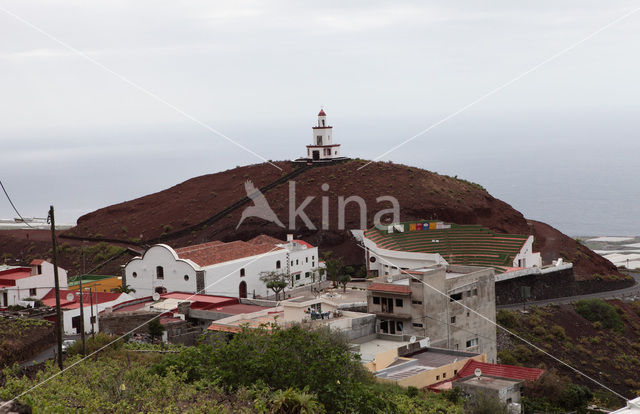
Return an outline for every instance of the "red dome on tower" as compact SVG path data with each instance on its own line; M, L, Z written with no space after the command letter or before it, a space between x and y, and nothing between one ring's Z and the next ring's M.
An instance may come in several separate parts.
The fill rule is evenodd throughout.
M321 110L318 114L318 116L326 116L326 114L322 108Z

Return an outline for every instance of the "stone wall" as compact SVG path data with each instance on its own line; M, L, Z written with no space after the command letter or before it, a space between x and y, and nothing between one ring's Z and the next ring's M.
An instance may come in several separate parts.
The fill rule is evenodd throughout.
M136 328L135 333L148 333L148 328L145 323L154 317L158 315L158 313L152 312L125 312L121 313L101 314L99 316L99 326L102 333L114 335L123 335Z

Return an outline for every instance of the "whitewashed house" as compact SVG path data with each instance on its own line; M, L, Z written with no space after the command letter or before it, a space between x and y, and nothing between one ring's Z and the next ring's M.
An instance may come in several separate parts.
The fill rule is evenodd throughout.
M99 332L99 321L98 314L106 309L135 298L129 294L123 293L119 293L88 291L84 291L82 298L82 306L84 314L84 327L85 333L95 332ZM81 333L81 316L80 295L79 291L64 290L60 290L60 301L63 323L63 330L65 334L70 335ZM48 293L41 299L46 306L56 307L55 289L49 289ZM52 320L55 321L55 315Z
M6 267L0 270L0 307L4 307L16 305L28 298L37 299L42 299L55 285L54 272L54 268L53 264L45 260L33 260L29 267ZM58 266L59 282L61 288L67 289L67 271Z
M149 296L156 292L184 292L237 297L241 298L272 295L273 294L259 278L262 272L276 271L289 275L289 284L288 289L320 281L318 254L317 248L301 240L295 240L290 236L286 242L264 235L260 235L248 241L235 241L226 243L217 241L175 249L165 244L158 244L151 247L140 257L133 258L125 267L125 283L133 288L137 297Z

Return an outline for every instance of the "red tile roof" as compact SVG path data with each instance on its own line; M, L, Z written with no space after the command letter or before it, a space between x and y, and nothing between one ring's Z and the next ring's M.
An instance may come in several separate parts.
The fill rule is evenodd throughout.
M210 326L209 325L208 330L213 331L225 332L234 333L238 333L242 331L242 328L238 326L233 326L215 323L216 322L212 322Z
M292 241L307 247L308 248L313 248L314 246L307 242L303 240L299 240L297 239Z
M259 305L241 304L233 304L231 305L226 305L218 308L210 309L218 311L222 313L231 314L240 314L257 312L263 310L269 309L268 307L258 306Z
M255 244L281 244L285 243L285 242L276 238L267 235L261 234L247 241L248 243Z
M194 246L190 249L179 249L177 252L179 257L183 259L188 259L194 262L200 266L209 266L225 262L244 258L263 254L282 249L277 247L272 244L255 244L242 241L234 241L227 243L209 244L202 246Z
M391 293L397 293L410 294L411 292L409 286L405 285L400 285L380 283L375 283L368 287L368 290L375 291Z
M92 300L94 305L113 301L118 299L123 293L97 292L93 292L91 295L88 291L83 294L83 303L84 307L89 307ZM61 307L66 309L79 308L80 306L78 291L65 290L60 290L60 299ZM41 299L45 306L56 307L55 293L55 289L52 289ZM66 299L69 293L74 294L74 299L70 301Z
M188 246L180 248L174 249L177 254L179 255L182 253L186 253L195 250L199 250L207 247L219 245L224 244L224 243L218 240L214 240L216 241L213 241L196 245Z
M483 375L530 381L538 379L545 371L541 369L508 365L487 363L480 362L473 360L469 360L462 369L458 372L457 377L459 378L463 378L474 375L476 369L480 369Z
M45 260L39 259L34 259L30 264L31 266L40 265L45 262Z
M321 110L318 114L318 116L326 116L326 114L322 108Z
M218 307L223 306L237 304L239 299L229 297L208 295L202 294L194 294L182 292L170 292L168 293L161 294L161 299L182 299L186 301L189 301L195 304L202 304L197 308L208 308L212 306Z

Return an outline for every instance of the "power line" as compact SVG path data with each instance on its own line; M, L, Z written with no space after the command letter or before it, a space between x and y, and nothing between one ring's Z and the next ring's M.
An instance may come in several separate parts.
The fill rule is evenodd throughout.
M23 222L23 223L27 225L28 227L33 228L30 224L26 222L26 221L22 216L12 201L7 191L2 183L1 179L0 181L0 187L2 187L2 189L8 200L11 205L16 213Z

